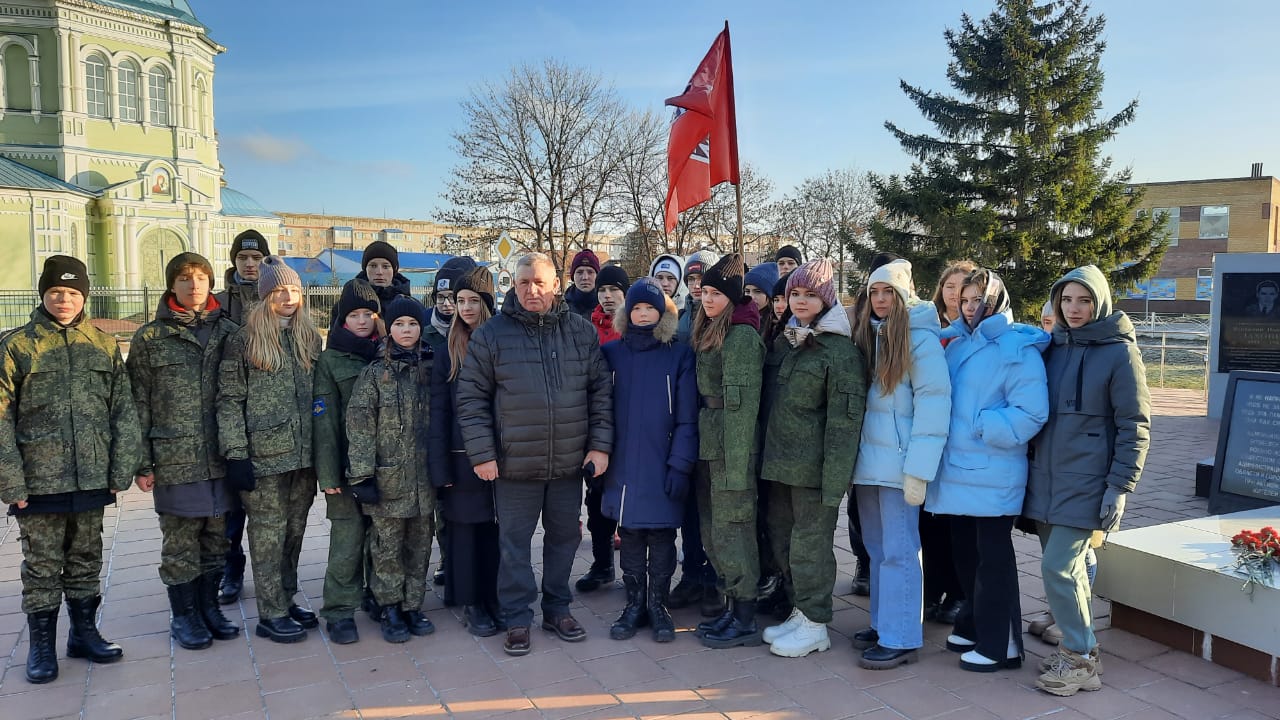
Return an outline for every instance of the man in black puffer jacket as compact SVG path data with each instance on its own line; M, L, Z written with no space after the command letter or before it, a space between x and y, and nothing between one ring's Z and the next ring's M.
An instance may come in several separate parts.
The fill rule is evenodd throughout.
M530 541L540 515L544 529L542 627L571 643L585 639L585 629L571 616L569 580L573 558L580 539L578 521L582 500L584 467L597 477L606 471L613 441L612 382L591 323L571 312L559 295L558 272L548 256L534 252L518 261L514 293L509 294L500 313L472 334L457 386L457 417L468 456L479 478L495 482L495 494L500 540L499 601L508 629L505 651L512 655L525 655L530 651L529 628L533 618L531 605L538 595L531 560Z

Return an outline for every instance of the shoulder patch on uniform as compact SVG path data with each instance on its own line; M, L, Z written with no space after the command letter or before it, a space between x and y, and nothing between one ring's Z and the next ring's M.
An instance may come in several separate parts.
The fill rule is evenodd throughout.
M313 416L322 416L326 411L327 407L324 398L316 398L313 403Z

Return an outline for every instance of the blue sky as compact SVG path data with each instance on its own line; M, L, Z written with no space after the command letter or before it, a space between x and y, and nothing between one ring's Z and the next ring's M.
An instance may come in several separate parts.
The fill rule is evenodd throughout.
M371 0L367 2L192 0L194 11L227 52L217 58L215 109L227 181L273 210L413 218L432 218L454 159L450 133L461 128L459 103L476 84L502 81L511 66L551 58L598 72L636 107L662 110L663 99L678 93L726 19L731 21L741 156L771 177L780 194L825 169L852 167L884 173L903 172L910 162L882 126L886 119L912 130L929 129L898 88L899 78L928 89L946 90L944 28L957 26L961 11L982 18L995 6L993 0L917 0L838 2L504 2L437 2L433 0ZM1093 8L1107 16L1103 113L1117 112L1131 98L1139 99L1138 118L1105 148L1117 167L1131 167L1136 181L1246 176L1251 162L1265 162L1267 173L1280 173L1280 98L1269 62L1275 0L1234 0L1230 2L1101 0Z

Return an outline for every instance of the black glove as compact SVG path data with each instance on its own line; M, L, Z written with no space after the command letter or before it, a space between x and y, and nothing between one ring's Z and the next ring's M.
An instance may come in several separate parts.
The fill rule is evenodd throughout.
M374 505L379 504L381 499L380 494L375 478L369 477L349 485L349 491L353 499L358 503L362 505Z
M604 474L596 477L594 463L588 462L583 468L583 477L585 484L589 491L598 493L603 489L604 483Z
M235 460L227 460L226 467L226 481L229 488L234 491L250 492L256 489L256 479L253 469L252 461L248 459L239 459Z
M683 501L687 495L689 487L689 477L687 473L680 472L674 469L668 468L665 480L664 490L668 498L679 501Z

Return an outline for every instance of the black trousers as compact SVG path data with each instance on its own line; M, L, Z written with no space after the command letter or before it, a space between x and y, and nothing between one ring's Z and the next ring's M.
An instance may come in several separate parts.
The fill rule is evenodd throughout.
M703 585L714 585L716 581L716 572L711 566L702 541L701 525L696 495L692 488L686 495L684 513L680 529L683 554L682 572L683 576L700 580Z
M474 523L464 523L449 521L446 525L444 534L449 550L449 561L444 565L446 593L454 603L464 605L476 605L491 609L497 609L497 580L500 558L498 525L494 522Z
M224 572L228 575L242 578L246 562L246 557L243 545L247 514L236 492L230 494L230 508L225 515L226 521L225 535L229 543L225 555L226 566Z
M864 567L869 567L869 557L862 538L861 524L855 492L851 489L847 494L847 506L846 510L848 522L848 533L851 550L855 555L859 564L859 571Z
M1016 640L1021 655L1021 616L1017 566L1011 533L1016 516L992 517L943 516L949 520L954 553L956 576L970 602L963 603L954 627L955 634L977 642L976 651L988 659L1002 660L1008 657L1008 644L1011 634Z
M925 606L945 600L964 600L967 596L958 578L952 550L953 541L950 527L952 516L933 514L922 509L919 514L919 530L921 541L923 580L923 598Z
M676 564L676 528L653 528L635 529L623 527L619 529L621 544L619 563L624 577L629 575L638 578L670 579L674 572Z
M613 566L613 549L612 545L613 537L618 528L616 521L603 515L601 508L603 489L593 490L588 486L585 502L588 517L587 526L591 539L593 559L592 568L604 568Z

